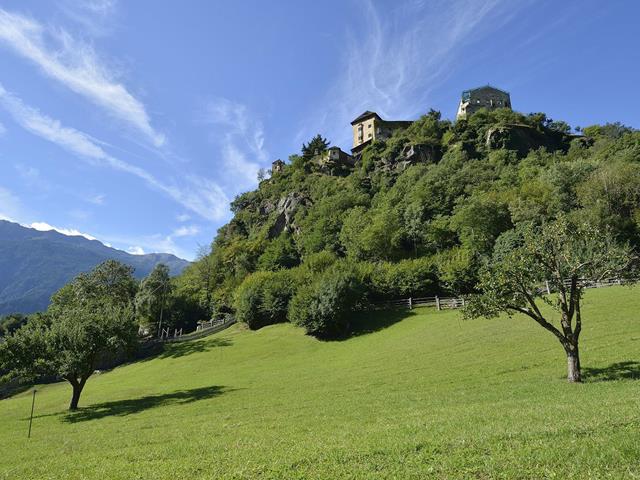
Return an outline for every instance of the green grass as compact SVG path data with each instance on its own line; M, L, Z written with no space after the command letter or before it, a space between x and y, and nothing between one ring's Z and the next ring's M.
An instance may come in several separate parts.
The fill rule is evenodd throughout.
M162 357L127 365L89 379L77 414L66 415L71 389L64 383L39 387L32 440L26 438L31 397L30 391L0 402L0 479L171 479L250 478L351 479L498 478L619 479L640 477L640 288L614 287L587 292L581 358L588 380L582 385L570 385L564 380L566 364L560 344L550 334L526 318L462 321L456 311L419 310L401 315L390 313L374 319L381 329L340 342L319 342L290 325L276 325L252 333L238 326L198 341L173 345Z

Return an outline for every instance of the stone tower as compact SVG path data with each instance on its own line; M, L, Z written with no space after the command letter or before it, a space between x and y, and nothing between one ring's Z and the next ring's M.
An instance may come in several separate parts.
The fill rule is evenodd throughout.
M487 85L485 86L468 90L462 92L462 96L459 105L456 119L464 118L482 108L492 109L501 108L507 108L511 109L511 102L509 93L491 86Z

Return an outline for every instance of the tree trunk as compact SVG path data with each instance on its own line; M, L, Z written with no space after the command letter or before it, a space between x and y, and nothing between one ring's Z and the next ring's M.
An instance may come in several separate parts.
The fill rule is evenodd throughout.
M573 383L577 383L582 382L580 362L579 355L578 346L570 346L567 350L568 376L567 376L568 382Z
M72 393L72 398L70 403L69 410L72 411L77 410L80 397L82 391L84 386L84 382L83 381L79 382L73 382L72 385L73 392Z

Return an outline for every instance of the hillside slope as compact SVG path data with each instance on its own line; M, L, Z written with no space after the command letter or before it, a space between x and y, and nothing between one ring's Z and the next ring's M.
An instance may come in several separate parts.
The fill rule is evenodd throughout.
M16 312L27 313L45 309L52 294L80 273L90 270L98 264L108 259L115 259L135 268L134 275L139 278L146 276L157 263L166 263L174 275L180 273L189 263L171 254L159 254L133 255L123 251L108 247L96 240L89 240L80 236L67 236L54 231L40 231L24 227L18 224L0 220L0 315Z
M32 439L26 440L31 391L0 402L0 478L108 479L302 478L306 479L543 478L637 478L640 473L640 287L615 287L586 292L582 354L587 383L580 385L566 384L563 350L551 335L525 318L463 322L456 311L424 310L361 316L362 334L341 342L319 342L287 323L252 332L237 327L199 341L174 345L158 358L131 364L94 377L87 384L79 413L68 416L65 411L71 390L64 383L39 387Z

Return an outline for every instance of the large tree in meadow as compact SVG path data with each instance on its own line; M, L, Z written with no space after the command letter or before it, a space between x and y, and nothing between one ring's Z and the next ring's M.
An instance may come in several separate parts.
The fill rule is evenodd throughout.
M581 382L579 341L584 319L581 309L585 280L597 281L606 278L628 274L636 259L633 251L627 246L618 244L609 233L586 223L572 222L563 217L542 227L526 226L506 232L497 240L492 259L481 272L478 287L481 293L472 296L464 312L467 318L484 317L495 317L502 313L525 315L555 336L562 346L567 356L568 382ZM552 310L541 309L541 304L547 304ZM555 312L556 319L549 316Z
M35 379L41 376L55 376L66 380L72 385L72 395L69 410L77 409L80 396L88 378L92 375L101 360L110 354L125 351L135 344L137 336L133 306L133 297L135 286L131 268L114 261L107 261L97 267L90 273L82 274L54 295L51 306L46 314L31 319L26 325L7 337L0 347L0 368L9 371L11 375L24 379Z

